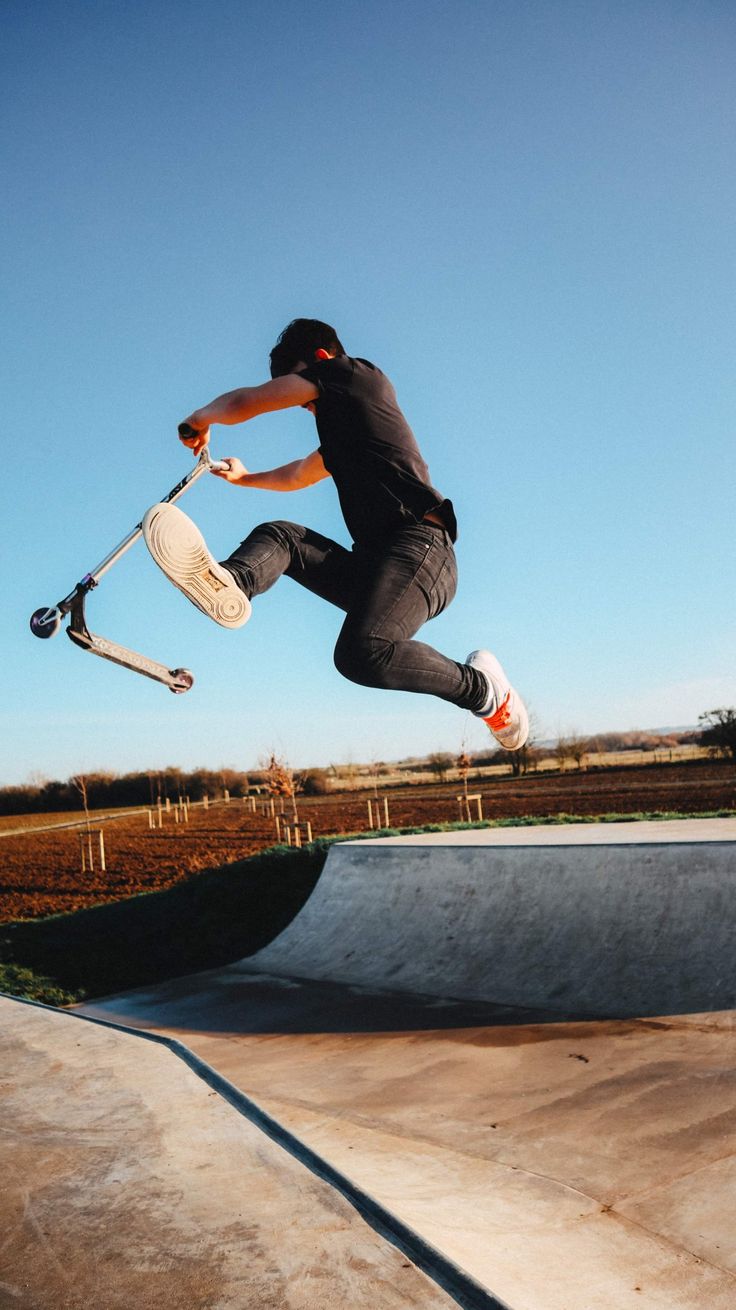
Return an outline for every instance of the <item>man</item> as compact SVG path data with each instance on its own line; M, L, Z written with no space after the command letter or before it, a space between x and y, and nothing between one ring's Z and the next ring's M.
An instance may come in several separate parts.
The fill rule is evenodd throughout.
M457 573L453 544L458 533L452 505L433 486L413 433L400 410L391 383L373 363L347 355L334 329L319 320L296 319L282 332L270 356L271 382L226 393L190 415L179 427L180 438L197 456L209 441L211 424L237 424L264 413L299 406L315 416L320 445L305 457L266 472L249 473L239 459L229 458L220 476L233 485L286 492L302 489L332 476L353 546L351 551L307 528L285 520L261 524L220 564L213 558L195 524L173 504L154 505L143 520L144 537L154 558L172 582L203 612L226 628L242 626L251 615L251 601L285 574L347 613L333 657L343 676L362 685L432 694L482 717L503 748L520 750L528 736L528 716L522 700L510 684L498 660L487 650L474 651L462 664L411 638L424 622L440 613L455 596Z

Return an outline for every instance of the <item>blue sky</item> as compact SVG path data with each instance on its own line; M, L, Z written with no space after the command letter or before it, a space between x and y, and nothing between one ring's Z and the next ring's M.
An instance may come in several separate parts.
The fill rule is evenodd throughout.
M334 322L349 352L375 360L391 377L439 488L454 501L460 522L458 598L421 636L457 659L478 645L494 648L533 710L539 735L690 723L712 706L736 703L734 596L734 182L736 14L731 3L417 2L312 6L210 0L7 2L3 5L2 298L4 691L0 782L99 768L254 766L273 747L297 766L486 746L484 725L437 700L352 686L331 665L340 616L286 579L258 602L247 628L231 634L209 623L163 580L140 543L103 581L87 607L90 627L173 666L190 666L198 681L185 697L76 650L63 633L43 644L28 632L29 613L65 594L186 471L191 456L176 441L177 420L224 389L265 380L268 351L283 325L298 314ZM182 500L221 558L260 520L290 517L346 541L331 483L288 496L237 489L208 478ZM214 455L238 454L251 469L271 467L315 448L314 420L301 410L214 432Z

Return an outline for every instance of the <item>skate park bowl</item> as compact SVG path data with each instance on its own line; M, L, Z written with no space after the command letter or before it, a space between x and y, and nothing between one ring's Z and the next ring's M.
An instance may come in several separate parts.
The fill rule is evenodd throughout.
M351 843L333 848L316 889L300 916L272 944L242 964L243 969L415 993L615 1017L734 1007L736 1003L736 979L732 967L736 878L730 842L683 841L682 824L671 821L654 834L648 824L618 824L616 832L596 827L488 829L452 833L445 842L434 834Z
M725 1310L736 1304L736 1245L732 1199L736 1182L736 888L736 819L477 829L333 845L312 896L279 937L254 955L228 966L88 1003L65 1013L6 999L0 1003L11 1058L7 1124L15 1142L4 1223L12 1270L0 1276L15 1305L89 1305L100 1259L106 1267L106 1305L302 1307L498 1306L518 1310L611 1310L623 1306Z

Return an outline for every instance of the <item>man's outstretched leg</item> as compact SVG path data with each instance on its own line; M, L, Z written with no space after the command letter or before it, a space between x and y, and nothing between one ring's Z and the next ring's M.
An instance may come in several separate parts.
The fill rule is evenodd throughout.
M173 504L161 503L150 508L143 518L142 527L144 539L155 561L173 584L200 610L222 626L230 628L241 627L251 615L250 601L228 570L218 563L211 554L201 533L194 522Z
M197 525L174 505L164 503L151 507L142 523L144 539L155 561L170 580L200 610L223 627L240 627L251 615L250 598L264 593L284 574L342 610L348 610L354 594L355 556L342 546L301 525L286 520L259 524L226 560L219 562L213 557Z

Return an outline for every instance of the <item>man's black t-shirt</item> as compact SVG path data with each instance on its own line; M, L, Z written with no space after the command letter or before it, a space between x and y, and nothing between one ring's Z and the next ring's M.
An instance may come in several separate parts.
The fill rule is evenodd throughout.
M402 527L421 521L430 510L441 518L454 542L458 531L452 506L431 484L428 469L422 457L415 438L398 405L392 384L376 366L363 359L340 356L312 364L298 372L317 386L316 419L323 461L335 484L346 524L355 544L375 547L395 537Z

